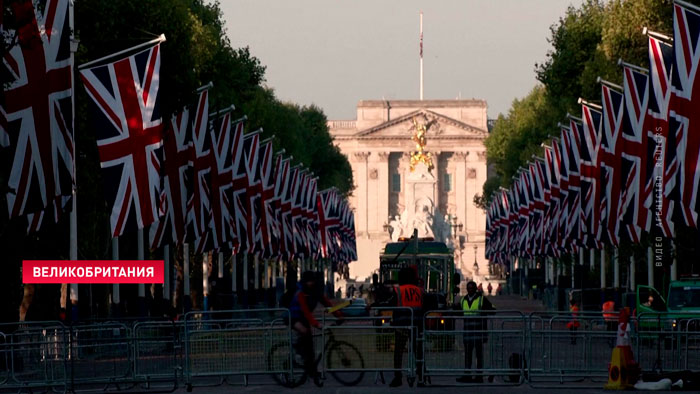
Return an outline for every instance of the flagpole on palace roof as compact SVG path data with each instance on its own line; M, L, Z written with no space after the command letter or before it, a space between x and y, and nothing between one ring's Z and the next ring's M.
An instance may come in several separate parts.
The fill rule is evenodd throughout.
M420 100L423 100L424 87L423 82L423 13L424 12L420 11Z

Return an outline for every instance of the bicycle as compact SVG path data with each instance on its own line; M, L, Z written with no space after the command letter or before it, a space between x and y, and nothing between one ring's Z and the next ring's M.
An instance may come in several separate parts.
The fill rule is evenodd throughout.
M341 367L349 371L337 371L329 372L337 381L346 386L355 386L364 378L364 360L360 352L355 346L348 342L336 339L333 330L326 330L325 335L327 339L322 353L317 356L315 362L318 367L325 353L325 360L326 368L329 369ZM273 378L277 383L291 388L299 386L305 383L308 377L304 370L303 359L294 348L292 356L292 372L273 374ZM290 370L289 343L281 342L272 346L267 357L268 368L274 370L277 364L281 360L283 370ZM342 324L340 319L334 326Z

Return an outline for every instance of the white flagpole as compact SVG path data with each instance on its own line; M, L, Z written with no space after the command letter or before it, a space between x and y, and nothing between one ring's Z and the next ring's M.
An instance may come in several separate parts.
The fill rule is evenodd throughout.
M109 59L115 58L121 55L146 47L161 43L166 41L165 35L163 33L157 38L149 41L135 46L103 57L86 63L81 64L77 69L82 69L105 61Z
M636 262L633 254L630 258L629 272L629 291L635 291L636 289Z
M69 25L71 29L70 44L70 59L71 81L71 129L75 137L75 87L74 72L75 63L74 56L78 49L79 41L74 36L74 1L69 1ZM70 215L70 260L78 260L77 245L77 211L76 188L74 183L72 186L72 209ZM70 284L70 294L71 304L78 302L78 284ZM77 179L76 164L77 151L74 137L73 148L73 159L72 163L73 179ZM66 309L65 299L62 293L62 307Z
M600 268L601 266L600 275L600 281L601 289L604 289L606 285L606 260L605 247L600 250L601 261Z
M169 271L170 263L170 245L168 244L164 246L164 277L163 292L163 296L164 300L170 300L170 269Z
M236 254L232 254L231 260L232 264L232 292L235 294L237 291L237 256Z
M248 254L244 252L243 259L243 288L244 292L247 292L248 288Z
M648 246L647 253L647 268L648 286L653 287L654 287L654 268L653 257L652 248Z
M202 293L203 297L203 301L202 310L206 312L208 309L209 282L209 265L212 256L212 252L208 252L203 255L202 262L202 285L203 289Z
M137 254L138 252L138 260L145 260L144 233L143 228L139 228L137 233L138 239L137 247L138 247ZM145 309L145 284L139 282L138 286L138 290L139 306L143 308L142 311L146 312Z
M112 286L112 303L114 307L117 311L120 301L120 287L119 283L114 283ZM111 242L112 250L112 260L119 260L119 241L118 237L114 237Z
M423 14L421 10L420 15L420 100L423 100L424 95L423 74Z
M218 255L218 278L220 279L224 277L224 263L223 252L219 252Z
M190 276L189 269L190 271L189 262L189 244L185 243L183 246L183 304L185 313L189 311L191 305L190 302Z
M260 279L259 272L259 258L257 254L253 254L254 274L254 289L257 290L259 289L259 283Z
M619 288L620 286L620 270L619 253L619 249L615 247L614 251L614 255L613 270L614 276L613 287L615 288Z

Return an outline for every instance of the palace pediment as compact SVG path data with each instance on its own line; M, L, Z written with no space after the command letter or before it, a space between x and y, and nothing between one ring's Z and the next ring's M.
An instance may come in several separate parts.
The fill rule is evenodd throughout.
M350 137L353 139L403 139L410 140L413 134L415 128L414 119L420 124L425 124L427 128L426 136L430 139L484 139L488 135L487 131L426 109L419 109L417 110L364 130L359 131Z

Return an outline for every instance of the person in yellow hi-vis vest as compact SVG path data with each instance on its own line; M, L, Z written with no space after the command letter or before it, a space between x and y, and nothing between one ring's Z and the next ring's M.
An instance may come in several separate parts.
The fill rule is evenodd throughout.
M487 338L487 320L484 316L484 311L495 310L495 309L488 299L484 296L482 292L477 292L477 286L475 282L471 281L467 283L467 294L462 298L460 306L464 314L464 325L463 340L465 352L465 374L456 380L461 383L483 383L483 378L480 371L476 373L475 379L469 373L472 367L472 353L475 353L476 359L476 367L479 371L483 369L483 345Z

